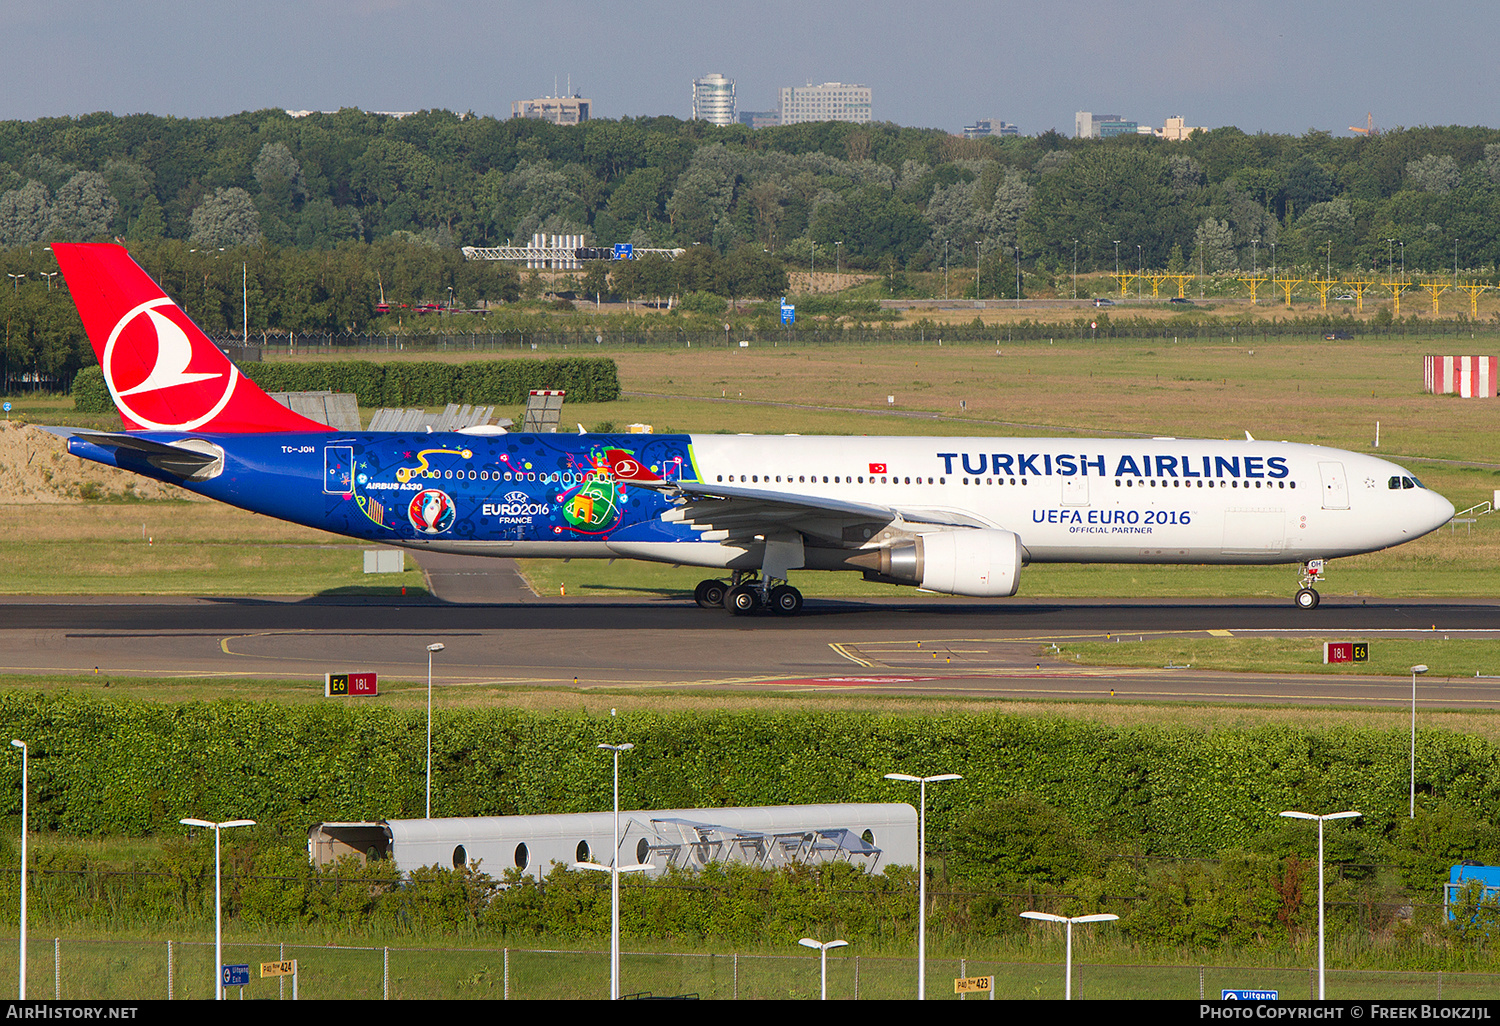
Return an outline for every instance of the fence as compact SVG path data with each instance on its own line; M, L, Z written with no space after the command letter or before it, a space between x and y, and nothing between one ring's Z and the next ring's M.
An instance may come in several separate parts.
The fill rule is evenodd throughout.
M302 999L523 999L534 1000L599 999L608 995L608 951L489 947L396 947L230 942L224 944L225 964L250 964L250 983L236 999L291 999L294 985L290 977L259 978L259 963L295 959L298 964L297 994ZM216 982L211 941L33 938L29 944L28 995L29 999L94 1000L210 1000ZM627 952L622 953L622 991L626 994L735 1000L817 998L820 984L818 954ZM1095 964L1075 953L1073 996L1096 999L1217 1000L1224 989L1276 990L1283 1000L1315 999L1317 982L1314 968L1189 965ZM1332 999L1431 1000L1488 1000L1494 996L1500 973L1328 970L1327 994ZM954 978L994 975L997 999L1059 999L1064 989L1062 963L928 957L927 999L953 999ZM828 994L835 999L889 1000L913 998L917 979L915 958L858 955L846 948L828 958ZM18 939L0 940L0 980L16 980Z
M1394 321L1386 325L1346 318L1300 318L1284 321L1162 320L1084 317L1070 322L1019 322L994 324L854 322L835 327L776 327L737 325L730 332L666 327L650 331L588 328L419 335L352 335L332 333L302 333L243 347L237 338L217 340L234 358L260 359L260 355L356 355L373 360L401 353L525 353L559 349L582 350L628 347L735 348L744 340L756 345L934 344L939 340L980 344L1047 340L1096 341L1129 339L1190 341L1280 339L1322 342L1324 334L1335 331L1351 336L1353 340L1436 336L1462 338L1500 335L1500 323L1462 319Z

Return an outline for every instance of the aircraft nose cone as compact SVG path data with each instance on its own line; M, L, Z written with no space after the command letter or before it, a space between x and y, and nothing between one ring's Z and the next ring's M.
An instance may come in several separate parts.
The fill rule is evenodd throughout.
M1435 492L1430 492L1433 506L1433 513L1432 530L1442 526L1452 519L1456 511L1455 506L1447 499Z

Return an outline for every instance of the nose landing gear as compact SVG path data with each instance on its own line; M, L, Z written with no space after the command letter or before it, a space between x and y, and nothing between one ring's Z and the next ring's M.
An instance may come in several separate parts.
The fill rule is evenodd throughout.
M1294 601L1298 608L1307 610L1316 609L1320 602L1320 595L1311 585L1322 580L1326 561L1322 559L1309 560L1302 565L1299 589L1296 593Z

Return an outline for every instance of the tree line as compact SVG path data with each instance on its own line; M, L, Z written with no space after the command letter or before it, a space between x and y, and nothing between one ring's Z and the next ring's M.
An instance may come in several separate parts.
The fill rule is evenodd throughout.
M439 248L527 241L534 232L583 234L597 245L707 246L723 257L746 245L801 265L879 270L888 262L913 271L965 263L990 251L1019 252L1023 264L1058 270L1180 266L1207 271L1269 265L1395 271L1403 255L1408 272L1476 268L1500 264L1500 131L1477 127L1422 127L1348 139L1313 130L1299 137L1217 128L1176 143L1138 136L1079 141L1051 131L1032 137L966 141L936 130L827 122L757 130L663 117L598 120L571 127L428 110L400 117L350 110L296 117L274 109L203 120L103 114L0 124L0 246L119 235L136 243L170 238L213 249L254 244L329 251L343 243L409 236Z

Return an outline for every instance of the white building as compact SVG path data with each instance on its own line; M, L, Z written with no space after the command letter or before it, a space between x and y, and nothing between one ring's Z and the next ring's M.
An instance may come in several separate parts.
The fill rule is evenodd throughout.
M782 87L779 92L780 124L787 125L805 122L832 121L867 123L871 122L872 91L869 86L829 82L818 85L809 84L804 87Z
M692 102L692 119L705 121L717 125L730 125L736 122L736 106L735 81L716 73L693 81Z
M627 864L649 864L649 875L659 875L670 867L689 870L717 860L770 868L792 863L850 862L875 874L888 865L916 866L918 858L918 811L906 803L853 803L842 804L620 811L620 858ZM319 823L308 832L308 855L314 866L326 866L343 856L392 860L404 875L426 865L458 868L476 865L497 879L512 867L539 879L556 865L595 860L607 866L613 861L614 813L592 813L362 822Z
M592 100L575 95L566 97L542 97L526 100L514 101L512 105L512 118L526 118L546 121L559 125L574 125L590 120Z

